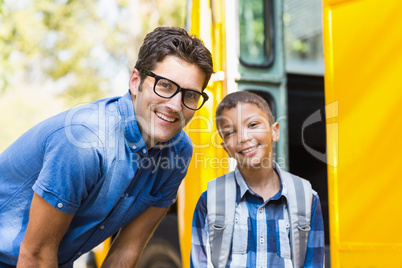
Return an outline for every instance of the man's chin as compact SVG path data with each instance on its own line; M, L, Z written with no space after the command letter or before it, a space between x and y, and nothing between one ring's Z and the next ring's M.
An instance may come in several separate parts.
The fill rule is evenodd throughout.
M170 140L180 132L174 132L176 133L172 133L168 135L162 135L164 136L159 135L155 137L154 142L155 140L155 144L158 144L168 142ZM158 133L156 134L160 134L162 133Z

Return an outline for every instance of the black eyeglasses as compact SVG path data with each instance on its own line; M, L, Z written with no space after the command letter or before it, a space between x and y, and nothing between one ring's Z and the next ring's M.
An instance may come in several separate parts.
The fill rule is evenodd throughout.
M169 99L173 97L180 92L182 92L182 102L187 109L196 110L200 109L203 105L209 98L207 94L203 92L200 92L195 90L182 88L176 83L166 78L159 76L152 72L141 68L140 71L145 75L153 77L155 80L154 87L153 89L155 94L162 98Z

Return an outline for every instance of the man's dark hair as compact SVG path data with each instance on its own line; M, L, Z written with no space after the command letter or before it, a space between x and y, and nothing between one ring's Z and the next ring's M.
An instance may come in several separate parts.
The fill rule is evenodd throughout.
M138 59L136 63L135 68L139 70L141 68L146 69L151 71L154 70L156 64L164 60L168 56L174 56L191 64L195 64L204 72L206 77L203 86L204 90L207 85L209 80L213 72L213 63L211 53L204 45L202 41L195 36L190 34L184 29L177 27L159 27L147 34L142 45L139 50ZM141 73L141 80L145 80L145 75Z
M215 113L215 118L218 119L222 114L224 110L229 109L235 108L239 103L247 103L255 105L267 115L270 126L274 124L274 119L272 113L268 104L262 97L254 93L246 91L239 91L232 93L225 96L218 106ZM216 125L218 129L218 120L216 120Z

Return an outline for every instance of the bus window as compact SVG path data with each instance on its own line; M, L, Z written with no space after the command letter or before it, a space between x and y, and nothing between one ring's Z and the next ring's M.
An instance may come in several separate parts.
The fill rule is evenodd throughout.
M286 57L286 69L288 73L314 75L322 76L324 72L323 45L322 42L323 38L322 33L322 0L307 0L303 1L295 0L285 0L284 3L284 26L285 26L284 30Z
M274 55L272 46L273 42L272 8L271 1L267 0L239 0L238 2L239 28L239 58L241 63L246 66L253 67L267 67L272 64Z

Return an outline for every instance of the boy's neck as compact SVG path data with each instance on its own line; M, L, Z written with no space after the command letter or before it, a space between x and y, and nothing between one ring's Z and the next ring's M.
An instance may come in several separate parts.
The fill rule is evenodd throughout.
M268 167L252 168L245 168L247 167L238 168L248 186L256 193L260 195L265 201L277 194L280 189L280 180L278 175L274 169L272 164Z

